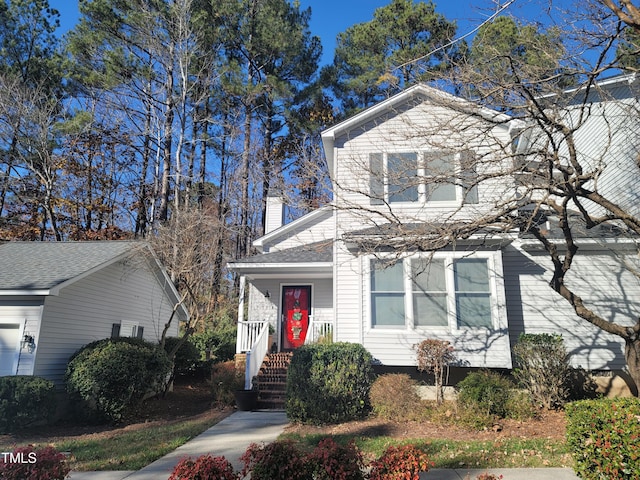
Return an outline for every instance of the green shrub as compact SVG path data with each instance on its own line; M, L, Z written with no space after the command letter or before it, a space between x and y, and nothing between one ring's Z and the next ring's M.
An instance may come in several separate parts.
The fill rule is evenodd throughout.
M288 372L286 412L290 420L305 423L317 424L342 422L364 417L370 410L369 393L373 379L373 374L371 365L372 357L361 345L357 344L338 342L339 343L305 345L295 351L292 357Z
M184 458L175 466L168 480L238 480L239 476L234 470L232 465L225 457L206 455L202 455L194 460L190 457Z
M506 406L506 417L518 420L525 420L533 418L538 415L538 410L532 401L529 392L521 390L511 390Z
M522 387L528 390L534 403L547 409L555 409L563 406L569 394L568 382L571 371L568 360L568 355L561 335L553 334L521 334L518 341L513 350L517 366L513 373L514 377Z
M129 408L136 406L147 396L161 392L169 375L171 365L165 351L157 345L142 340L127 338L101 340L87 345L74 354L68 364L65 379L70 397L89 410L93 419L116 421L120 420Z
M468 374L458 385L459 391L458 401L463 405L473 407L482 412L502 418L506 417L510 392L514 387L513 383L508 379L497 373L490 371L479 371Z
M194 333L190 336L190 340L200 353L200 358L203 360L211 358L218 362L222 362L234 359L236 347L236 336L237 326L233 323L226 323L214 329L203 332Z
M396 421L403 420L415 420L419 418L423 409L421 400L416 391L417 382L406 374L386 374L378 377L374 382L370 391L370 402L374 413L382 418Z
M251 444L241 458L244 466L241 474L243 479L250 473L252 480L312 480L312 475L311 470L305 454L293 442L285 440L286 441L278 441L265 445Z
M40 449L35 449L32 445L15 449L9 456L7 454L8 460L0 461L0 478L4 480L62 480L66 478L70 470L69 466L67 465L65 456L54 448L50 446ZM11 456L16 459L20 461L11 461Z
M192 376L198 369L201 362L201 357L200 352L197 347L193 344L189 337L186 341L184 341L177 351L173 360L174 368L174 376L179 377ZM164 349L168 355L182 339L174 337L165 337Z
M0 378L0 433L8 433L33 424L44 423L48 422L56 411L56 400L53 382L40 377L26 376L6 376Z
M573 455L576 473L584 480L591 480L607 478L624 479L637 479L640 471L640 400L636 398L620 398L614 399L586 400L570 403L566 407L567 429L567 442Z

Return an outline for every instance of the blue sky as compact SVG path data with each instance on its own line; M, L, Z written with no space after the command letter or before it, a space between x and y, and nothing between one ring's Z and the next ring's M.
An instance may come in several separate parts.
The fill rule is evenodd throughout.
M312 10L311 22L311 32L321 38L323 46L323 54L322 63L331 63L337 34L354 24L368 21L372 19L375 9L388 4L392 0L300 0L301 7L305 9L310 6ZM458 25L458 34L461 35L480 25L496 8L496 0L435 0L436 10L450 20L456 20ZM551 0L515 0L505 13L530 21L541 21L547 24L550 20L546 14L546 8ZM77 1L69 0L50 0L50 5L58 10L61 15L61 33L73 27L79 16ZM574 3L570 0L552 0L555 6ZM507 4L509 0L499 0L502 5Z

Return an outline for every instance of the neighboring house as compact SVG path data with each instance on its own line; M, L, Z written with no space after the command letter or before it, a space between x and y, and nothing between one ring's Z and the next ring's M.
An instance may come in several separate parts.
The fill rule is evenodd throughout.
M517 195L517 177L491 176L519 159L528 146L521 132L532 133L505 115L480 107L425 85L417 85L323 132L322 139L334 191L334 202L283 226L282 204L275 195L267 200L267 232L253 243L259 254L229 263L230 269L242 276L237 353L255 351L260 358L265 348L262 335L267 322L275 329L277 350L288 350L330 334L334 341L360 342L381 366L396 368L416 365L414 346L426 337L447 340L453 344L461 367L509 369L513 367L511 350L520 333L558 333L563 335L573 365L588 370L620 370L624 369L623 341L580 320L566 301L548 286L548 259L537 241L519 230L495 233L488 229L466 237L431 238L429 242L442 242L436 253L420 250L420 237L429 236L424 226L470 222L488 214L503 200ZM615 229L600 228L578 233L581 253L570 273L572 285L594 303L605 318L632 324L640 308L640 285L637 277L622 265L621 256L633 263L638 246ZM607 174L608 186L640 182L636 152L617 155L616 164L628 166L622 175ZM585 142L605 141L591 122ZM415 234L416 249L408 249L406 239ZM550 231L554 231L553 219L543 218ZM446 182L454 174L458 181Z
M165 324L170 318L175 305L179 305L179 297L171 281L148 245L143 242L113 241L90 242L7 242L0 245L0 375L34 375L49 379L61 386L69 357L81 347L93 341L116 336L136 337L155 342L159 341ZM178 322L188 319L188 312L180 305L168 331L167 336L178 336Z

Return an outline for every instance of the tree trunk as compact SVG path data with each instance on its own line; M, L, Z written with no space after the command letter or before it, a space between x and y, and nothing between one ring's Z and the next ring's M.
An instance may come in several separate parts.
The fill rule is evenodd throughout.
M640 376L640 337L636 332L633 335L625 339L625 357L630 376L636 385L633 386L629 386L635 396L639 396Z

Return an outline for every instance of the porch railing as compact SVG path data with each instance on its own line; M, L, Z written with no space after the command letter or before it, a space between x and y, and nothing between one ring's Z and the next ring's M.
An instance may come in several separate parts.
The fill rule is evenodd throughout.
M243 353L250 351L258 339L262 329L266 324L268 330L268 322L264 321L243 321L238 323L238 330L236 352Z
M245 382L245 389L248 390L252 389L253 378L257 375L268 350L269 322L241 322L238 327L239 329L244 328L244 332L247 336L242 335L238 340L247 343L251 342L249 348L243 349L246 353Z
M330 343L335 341L334 334L335 336L335 331L333 322L310 319L309 327L307 333L305 340L305 344L316 343Z

